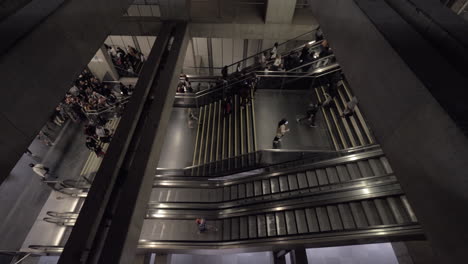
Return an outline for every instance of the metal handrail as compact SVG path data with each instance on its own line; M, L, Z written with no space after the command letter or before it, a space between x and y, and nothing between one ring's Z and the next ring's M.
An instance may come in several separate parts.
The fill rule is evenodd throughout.
M264 53L265 52L272 50L272 48L269 48L262 51L236 62L226 66L228 67L228 68L234 65L236 65L242 62L255 57L259 55ZM289 42L297 39L308 34L310 34L315 31L314 30L310 30L312 31L309 31L293 38L286 41L278 44L278 47L282 46L287 43ZM316 42L313 44L317 43L319 42Z
M243 76L243 78L227 85L221 84L221 87L215 87L211 89L206 89L202 91L195 93L182 93L176 94L176 98L186 98L197 99L210 94L224 90L231 89L234 85L242 82L253 77L251 74L253 73L255 74L266 73L261 71L254 71L248 73ZM273 74L278 73L288 73L290 74L297 70L302 68L334 57L333 53L332 55L327 56L305 64L299 66L293 69L286 71L268 71L269 74L274 77L280 77ZM315 78L316 77L309 73L304 73L303 76L311 76ZM297 77L302 77L300 76L294 76Z

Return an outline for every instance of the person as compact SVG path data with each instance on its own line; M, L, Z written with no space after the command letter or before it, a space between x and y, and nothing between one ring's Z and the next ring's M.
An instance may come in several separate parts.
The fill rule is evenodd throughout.
M355 110L355 108L358 102L357 98L354 95L349 102L348 101L341 117L348 117L353 115Z
M273 64L272 69L274 71L278 71L280 68L282 64L282 60L280 55L277 55Z
M324 95L325 99L323 103L322 102L322 106L326 108L334 106L334 101L332 97L327 93L325 91Z
M260 57L259 62L261 66L261 70L265 69L267 64L267 53L265 52L263 52Z
M241 65L242 64L238 63L236 68L236 72L239 73L241 73L242 69Z
M189 108L188 111L188 126L189 128L193 128L195 127L195 123L198 122L198 117L196 116L191 108Z
M103 157L105 154L106 153L102 151L102 147L98 144L98 141L91 137L87 137L86 140L86 147L92 151L95 152L98 157Z
M312 127L316 127L315 123L316 115L318 111L319 107L319 104L312 104L314 103L310 104L305 116L296 119L297 123L302 123L300 122L307 119L307 121L308 119L310 123L309 126Z
M224 66L221 71L223 79L226 80L227 80L228 76L228 66Z
M301 51L300 56L299 55L300 62L304 64L310 61L310 51L309 53L310 46L307 44L305 44Z
M98 126L95 128L95 132L97 136L98 136L100 141L104 143L108 143L111 141L112 137L112 136L109 130L102 126Z
M319 26L316 31L315 34L315 39L317 42L324 39L322 30L321 30L320 26Z
M278 44L279 43L275 42L273 48L271 50L271 57L269 58L274 59L277 57L278 51Z
M321 45L321 50L319 54L319 58L322 58L332 54L332 52L328 44L328 41L326 40L324 40Z
M276 131L276 135L273 141L274 145L275 144L279 143L286 133L290 131L287 127L288 122L286 118L285 120L283 117L283 119L279 121L278 126Z
M46 167L42 164L34 164L32 163L28 165L33 169L33 171L43 179L40 180L45 180L46 176L50 175L49 174L50 169Z
M196 223L198 227L199 232L203 232L206 231L206 220L203 218L197 218L196 221Z

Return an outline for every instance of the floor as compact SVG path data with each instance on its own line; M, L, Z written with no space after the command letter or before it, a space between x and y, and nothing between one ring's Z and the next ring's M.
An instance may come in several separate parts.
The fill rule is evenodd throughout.
M191 128L189 128L188 121L188 109L184 108L173 108L167 129L166 136L162 150L160 159L158 164L158 168L184 168L192 165L194 147L197 130L196 124Z
M304 116L309 104L317 102L316 95L312 91L296 90L291 91L271 90L258 90L255 97L255 109L258 149L269 149L273 148L272 142L275 135L278 122L284 117L289 121L288 126L290 130L283 138L278 148L285 149L332 150L332 143L328 133L327 127L320 109L316 119L316 128L309 127L306 120L299 124L296 122L296 118Z
M18 162L7 179L0 186L0 215L2 215L2 220L0 223L0 235L1 233L0 246L0 250L18 250L21 246L43 205L49 196L51 191L30 168L27 164L40 162L49 167L53 176L58 176L58 179L65 179L75 177L79 174L85 161L89 153L84 144L85 140L83 133L82 124L71 122L64 124L57 137L54 146L48 147L42 142L38 140L34 140L29 148L37 158L25 154Z

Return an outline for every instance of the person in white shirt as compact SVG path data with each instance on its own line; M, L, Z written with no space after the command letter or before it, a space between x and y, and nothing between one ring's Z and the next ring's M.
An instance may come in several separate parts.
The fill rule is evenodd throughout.
M271 57L269 58L274 59L277 57L278 49L278 43L276 42L271 50Z
M42 164L35 164L31 163L29 165L35 173L41 177L42 177L42 180L45 180L46 176L49 175L49 168L46 167Z
M279 70L282 64L282 59L280 55L277 55L273 64L272 70L276 71Z

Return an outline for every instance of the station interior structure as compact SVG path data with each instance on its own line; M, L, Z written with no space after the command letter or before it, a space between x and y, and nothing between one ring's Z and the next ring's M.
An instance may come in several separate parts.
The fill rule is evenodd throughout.
M2 2L0 12L0 72L2 76L0 158L0 264L139 263L143 264L222 263L399 264L465 263L468 246L468 103L468 0L113 0L21 0Z

